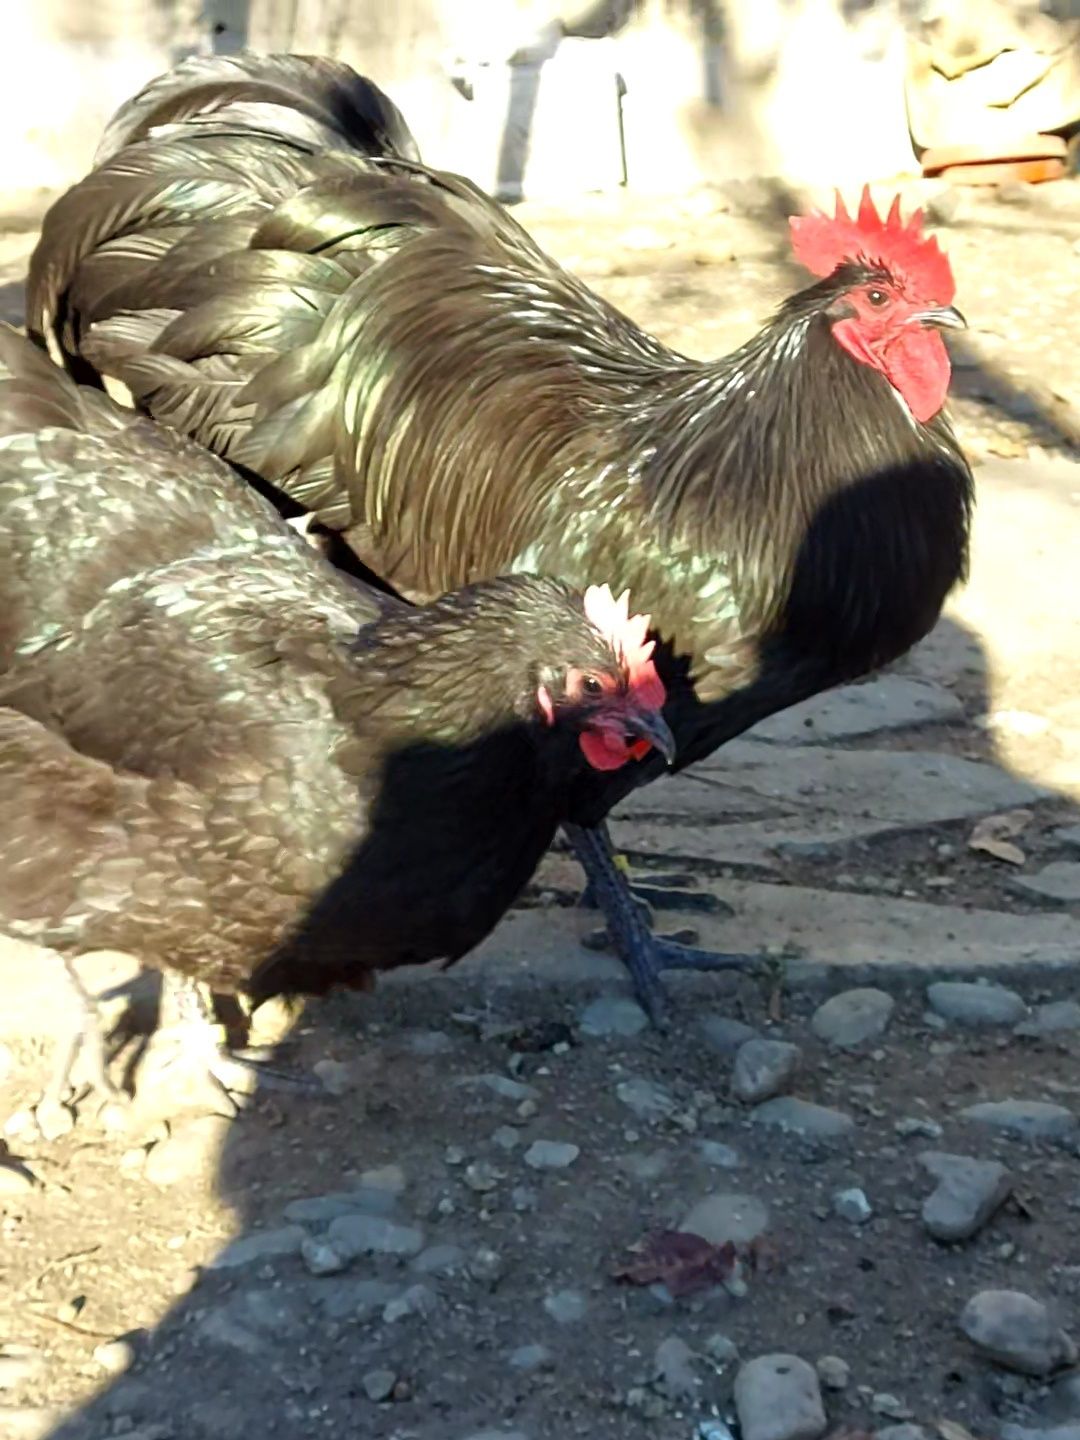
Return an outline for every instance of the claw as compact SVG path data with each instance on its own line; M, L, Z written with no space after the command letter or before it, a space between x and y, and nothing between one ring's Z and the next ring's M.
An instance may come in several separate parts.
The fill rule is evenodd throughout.
M273 1051L235 1051L223 1042L212 1004L200 983L166 972L165 980L166 992L178 1017L177 1023L169 1028L175 1051L161 1066L163 1073L177 1065L201 1067L204 1075L217 1085L235 1110L235 1095L252 1093L256 1088L285 1090L326 1096L326 1089L318 1082L272 1063Z
M605 916L610 943L630 973L637 999L656 1029L666 1029L667 999L661 976L668 969L753 971L759 967L762 958L751 954L712 952L680 944L673 940L653 935L613 853L606 828L565 827L571 843L588 876L589 886Z

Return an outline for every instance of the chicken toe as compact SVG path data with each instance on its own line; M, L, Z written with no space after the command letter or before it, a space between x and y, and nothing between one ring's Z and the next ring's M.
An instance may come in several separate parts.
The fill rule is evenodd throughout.
M656 1028L665 1028L667 999L662 979L663 970L686 969L699 971L756 970L763 962L763 957L751 954L715 952L682 945L675 940L651 934L649 918L627 881L625 871L614 855L606 825L591 828L567 825L566 831L605 918L611 945L628 969L638 1000Z

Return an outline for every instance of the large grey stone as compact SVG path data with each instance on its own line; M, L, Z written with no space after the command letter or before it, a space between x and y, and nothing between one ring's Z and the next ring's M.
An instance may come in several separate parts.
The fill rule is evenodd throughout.
M812 1366L798 1356L772 1353L742 1364L735 1379L734 1400L744 1440L817 1440L825 1431L827 1423L817 1375Z
M350 1191L297 1199L286 1205L283 1214L287 1222L314 1225L328 1224L340 1216L359 1212L371 1214L389 1214L395 1209L396 1199L392 1192L366 1188Z
M1000 1102L982 1102L966 1108L959 1113L963 1119L1027 1140L1062 1140L1070 1138L1078 1127L1073 1113L1061 1105L1047 1102L1008 1099Z
M727 880L718 883L718 893L734 907L735 916L718 921L707 915L693 914L704 946L757 953L768 947L797 946L800 958L789 963L791 976L840 977L839 984L877 984L880 974L904 980L952 975L993 975L997 969L1024 970L1033 982L1073 969L1080 946L1080 920L1065 911L1024 915L801 886ZM448 983L481 979L492 996L534 987L540 981L586 986L626 979L618 957L582 949L579 941L586 922L578 911L560 908L512 911L494 934L455 967ZM379 981L392 987L418 985L424 977L417 967L400 967ZM676 976L680 988L705 990L705 976Z
M1039 1407L1039 1417L1041 1422L1058 1424L1073 1423L1080 1423L1080 1373L1075 1372L1064 1376L1052 1385L1045 1399Z
M851 1135L855 1127L853 1119L843 1112L792 1097L778 1097L755 1108L750 1117L753 1122L812 1139L825 1140L839 1140Z
M748 733L748 738L775 743L802 745L826 743L914 726L956 720L963 716L963 706L955 695L936 684L899 675L882 675L860 684L841 687L814 698L761 722Z
M1013 886L1028 893L1064 904L1080 904L1080 862L1070 861L1053 861L1031 875L1017 875L1012 877Z
M1046 1305L1021 1292L1005 1290L987 1290L975 1295L967 1304L960 1318L960 1328L970 1341L988 1358L1009 1369L1032 1376L1043 1376L1076 1359L1077 1351L1071 1339L1059 1326Z
M565 1289L549 1295L544 1299L543 1306L548 1315L557 1323L561 1325L574 1324L584 1319L588 1309L587 1299L580 1291Z
M596 1037L634 1037L648 1026L648 1018L641 1006L628 997L608 997L599 998L591 1002L582 1013L580 1024L583 1033Z
M330 1245L344 1258L352 1258L360 1255L375 1253L411 1256L418 1254L424 1247L424 1233L417 1227L401 1224L387 1218L375 1215L355 1214L341 1216L331 1222L327 1235Z
M673 1112L675 1103L669 1092L656 1083L642 1077L635 1077L616 1085L616 1094L618 1099L642 1119L659 1119Z
M580 1150L577 1145L567 1142L538 1139L531 1144L524 1156L525 1164L534 1169L565 1169L572 1165L580 1155Z
M737 1053L731 1080L732 1095L747 1104L758 1103L776 1096L789 1087L799 1065L800 1051L797 1045L774 1040L752 1039L742 1045Z
M814 800L846 816L858 815L924 825L1016 808L1044 798L1048 791L1016 777L996 765L936 752L832 749L824 747L788 747L736 739L697 767L703 774L718 768L738 777L739 786L761 796L801 807Z
M739 1245L748 1244L766 1232L769 1221L768 1208L762 1201L751 1195L724 1192L713 1194L696 1203L680 1222L678 1229L698 1235L715 1245L722 1245L729 1241Z
M1017 992L1000 985L969 982L938 982L928 986L927 997L932 1010L945 1019L969 1026L1015 1025L1025 1017L1028 1008Z
M824 1002L815 1012L811 1021L812 1032L822 1041L838 1048L849 1049L878 1038L885 1032L895 1007L894 999L886 992L873 988L858 988L841 993Z
M956 1242L969 1239L983 1227L1012 1192L1012 1180L1005 1166L999 1163L939 1152L929 1151L920 1155L920 1162L939 1183L923 1205L922 1216L925 1227L933 1237L945 1242Z
M298 1254L306 1233L301 1226L289 1225L275 1229L252 1232L231 1242L209 1262L207 1269L217 1270L241 1267L268 1258Z
M1070 999L1047 1003L1037 1006L1030 1017L1016 1027L1016 1034L1029 1037L1040 1037L1057 1033L1080 1030L1080 1004Z
M699 1019L698 1024L708 1044L719 1053L726 1056L733 1055L748 1041L759 1038L758 1031L741 1021L722 1015L708 1014Z

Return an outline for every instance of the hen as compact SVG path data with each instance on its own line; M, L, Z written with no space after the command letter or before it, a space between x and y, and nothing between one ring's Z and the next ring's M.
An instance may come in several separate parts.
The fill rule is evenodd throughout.
M337 573L223 463L184 438L71 382L30 341L0 328L0 930L58 954L86 1010L81 1033L98 1087L108 1089L100 1030L71 961L88 952L118 951L207 987L260 1000L277 993L322 993L335 983L366 988L378 969L462 956L491 930L527 882L589 773L612 773L656 747L674 753L643 618L601 586L577 594L559 580L520 575L478 583L417 610ZM65 1095L77 1041L59 1064L49 1099Z
M541 570L579 584L598 572L629 588L652 614L680 768L702 757L767 716L897 658L929 631L966 566L973 478L943 411L951 370L939 328L961 325L949 263L914 215L905 225L896 203L883 221L865 192L859 211L793 219L794 256L817 277L741 348L717 361L694 361L660 344L545 255L507 212L464 179L422 167L401 116L384 96L341 64L292 56L189 60L123 107L108 129L95 171L52 207L32 263L29 291L30 326L56 340L75 374L121 379L142 408L229 458L290 512L309 512L397 591L416 600L505 570ZM614 865L603 818L628 790L662 770L655 762L592 776L572 841L602 896L610 927L646 1004L659 1012L661 968L745 960L686 951L650 935Z

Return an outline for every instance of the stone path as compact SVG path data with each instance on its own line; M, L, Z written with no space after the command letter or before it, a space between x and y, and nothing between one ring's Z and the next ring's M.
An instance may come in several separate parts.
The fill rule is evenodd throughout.
M687 872L706 901L662 919L720 947L764 949L771 961L756 978L676 977L672 1033L651 1034L614 960L580 943L597 920L573 907L581 877L566 853L549 856L530 895L481 949L448 975L396 977L375 995L311 1007L297 1023L268 1006L263 1036L324 1079L325 1100L257 1093L228 1121L202 1095L147 1094L130 1113L81 1114L71 1133L43 1138L29 1113L60 1017L54 974L25 946L0 953L0 1436L5 1440L224 1440L271 1431L293 1440L813 1440L825 1433L893 1440L1080 1440L1075 1336L1080 1334L1080 1017L1075 978L1080 951L1080 467L1031 401L988 399L990 378L973 364L959 367L961 434L981 463L973 577L932 636L894 671L774 719L693 772L631 797L612 828L639 867ZM541 236L613 297L687 349L705 353L734 342L788 285L771 220L708 196L657 220L607 205L538 219ZM1035 211L976 203L949 231L979 356L1011 335L1028 380L1069 394L1080 369L1076 267L1057 263L1077 221L1065 206L1046 235L1031 228ZM30 233L0 236L0 308L14 316ZM130 962L102 960L94 984L133 980ZM1044 280L1034 305L1016 279L1037 269Z

